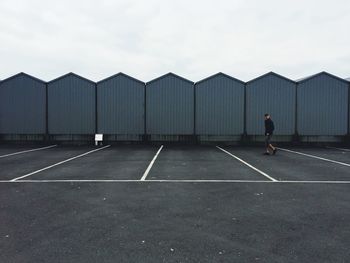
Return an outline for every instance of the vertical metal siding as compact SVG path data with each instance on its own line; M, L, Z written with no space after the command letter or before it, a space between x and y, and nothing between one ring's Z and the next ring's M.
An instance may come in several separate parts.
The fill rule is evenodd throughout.
M108 79L97 84L98 112L98 132L105 134L144 134L144 93L145 85L141 82L120 74L119 74L114 77Z
M348 79L349 83L348 81L348 132L347 132L350 137L350 79Z
M146 84L146 105L147 134L166 135L191 135L194 131L194 84L173 75L168 75Z
M195 85L196 93L196 133L199 135L239 135L243 133L244 127L244 83L237 81L222 74L220 74L198 83Z
M295 94L296 84L272 73L247 83L246 87L247 105L247 135L264 135L264 113L270 113L275 125L275 130L274 134L279 135L293 135L295 131L295 102L296 98Z
M95 134L95 84L91 82L78 77L74 75L68 75L64 77L51 82L48 85L48 108L49 130L50 134Z
M347 134L347 127L348 91L348 84L326 74L322 74L298 84L298 133L301 135L327 135L331 136Z
M45 134L46 128L46 83L34 79L24 74L20 74L10 79L3 81L0 85L0 133L5 134Z

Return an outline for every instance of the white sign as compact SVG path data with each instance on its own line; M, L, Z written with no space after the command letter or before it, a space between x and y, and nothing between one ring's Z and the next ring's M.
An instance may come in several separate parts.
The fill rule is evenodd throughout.
M95 134L95 141L98 142L103 141L103 134Z

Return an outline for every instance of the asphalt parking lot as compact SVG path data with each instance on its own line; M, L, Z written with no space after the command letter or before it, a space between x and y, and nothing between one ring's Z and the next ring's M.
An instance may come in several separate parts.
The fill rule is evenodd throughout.
M333 148L287 147L279 150L276 156L262 156L263 150L257 147L178 146L172 145L157 146L145 145L104 146L99 147L87 146L72 147L51 145L40 146L0 146L0 262L316 262L347 262L350 255L348 248L350 244L350 150Z

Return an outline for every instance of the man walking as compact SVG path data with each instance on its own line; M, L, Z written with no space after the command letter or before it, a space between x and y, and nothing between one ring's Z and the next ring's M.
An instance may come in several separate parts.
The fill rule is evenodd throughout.
M265 151L264 155L270 155L269 149L271 149L273 154L274 155L275 155L277 150L271 143L271 138L273 134L274 128L274 124L269 114L265 114L265 141L266 153Z

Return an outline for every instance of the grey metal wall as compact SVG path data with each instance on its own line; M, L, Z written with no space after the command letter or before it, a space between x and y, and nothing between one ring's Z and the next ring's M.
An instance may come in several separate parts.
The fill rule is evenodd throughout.
M196 134L201 135L239 135L244 133L244 92L245 84L241 81L221 73L220 73L203 80L195 84L196 102Z
M194 130L194 83L171 73L169 73L146 84L146 112L147 134L166 135L188 135L193 134Z
M48 83L48 114L49 134L95 134L95 83L72 73L70 73Z
M348 110L348 83L344 80L324 72L300 81L298 85L297 128L300 135L345 135L347 132Z
M348 134L350 137L350 78L347 79L348 83Z
M98 89L95 83L72 73L68 74L48 83L48 95L46 91L46 83L29 75L21 73L0 82L0 128L1 140L11 134L13 138L42 138L46 131L46 94L48 97L48 105L49 133L62 138L86 138L91 141L92 136L79 136L95 134L96 128L96 100L98 100L98 133L111 134L110 138L140 140L146 126L146 132L156 138L176 140L177 135L192 135L196 125L196 132L202 138L221 136L239 135L243 132L244 110L246 111L246 128L248 135L260 135L264 134L263 114L267 112L271 114L276 125L275 135L292 135L297 131L300 135L323 136L345 135L349 132L350 118L348 111L350 107L349 82L325 72L300 80L296 89L296 83L284 77L271 72L248 82L244 90L244 83L224 74L218 74L199 82L194 87L194 83L171 73L164 75L146 84L124 74L118 74L98 83ZM244 109L244 97L246 95L246 108Z
M20 73L0 83L0 134L46 134L46 84L42 81L23 73Z
M246 115L247 135L264 135L264 114L269 112L275 124L275 130L274 134L279 135L293 135L295 132L295 116L296 94L296 84L295 82L277 74L270 72L247 83L246 86Z
M145 83L142 82L124 74L121 73L101 81L97 85L97 98L98 120L98 132L105 134L144 134L144 115Z

